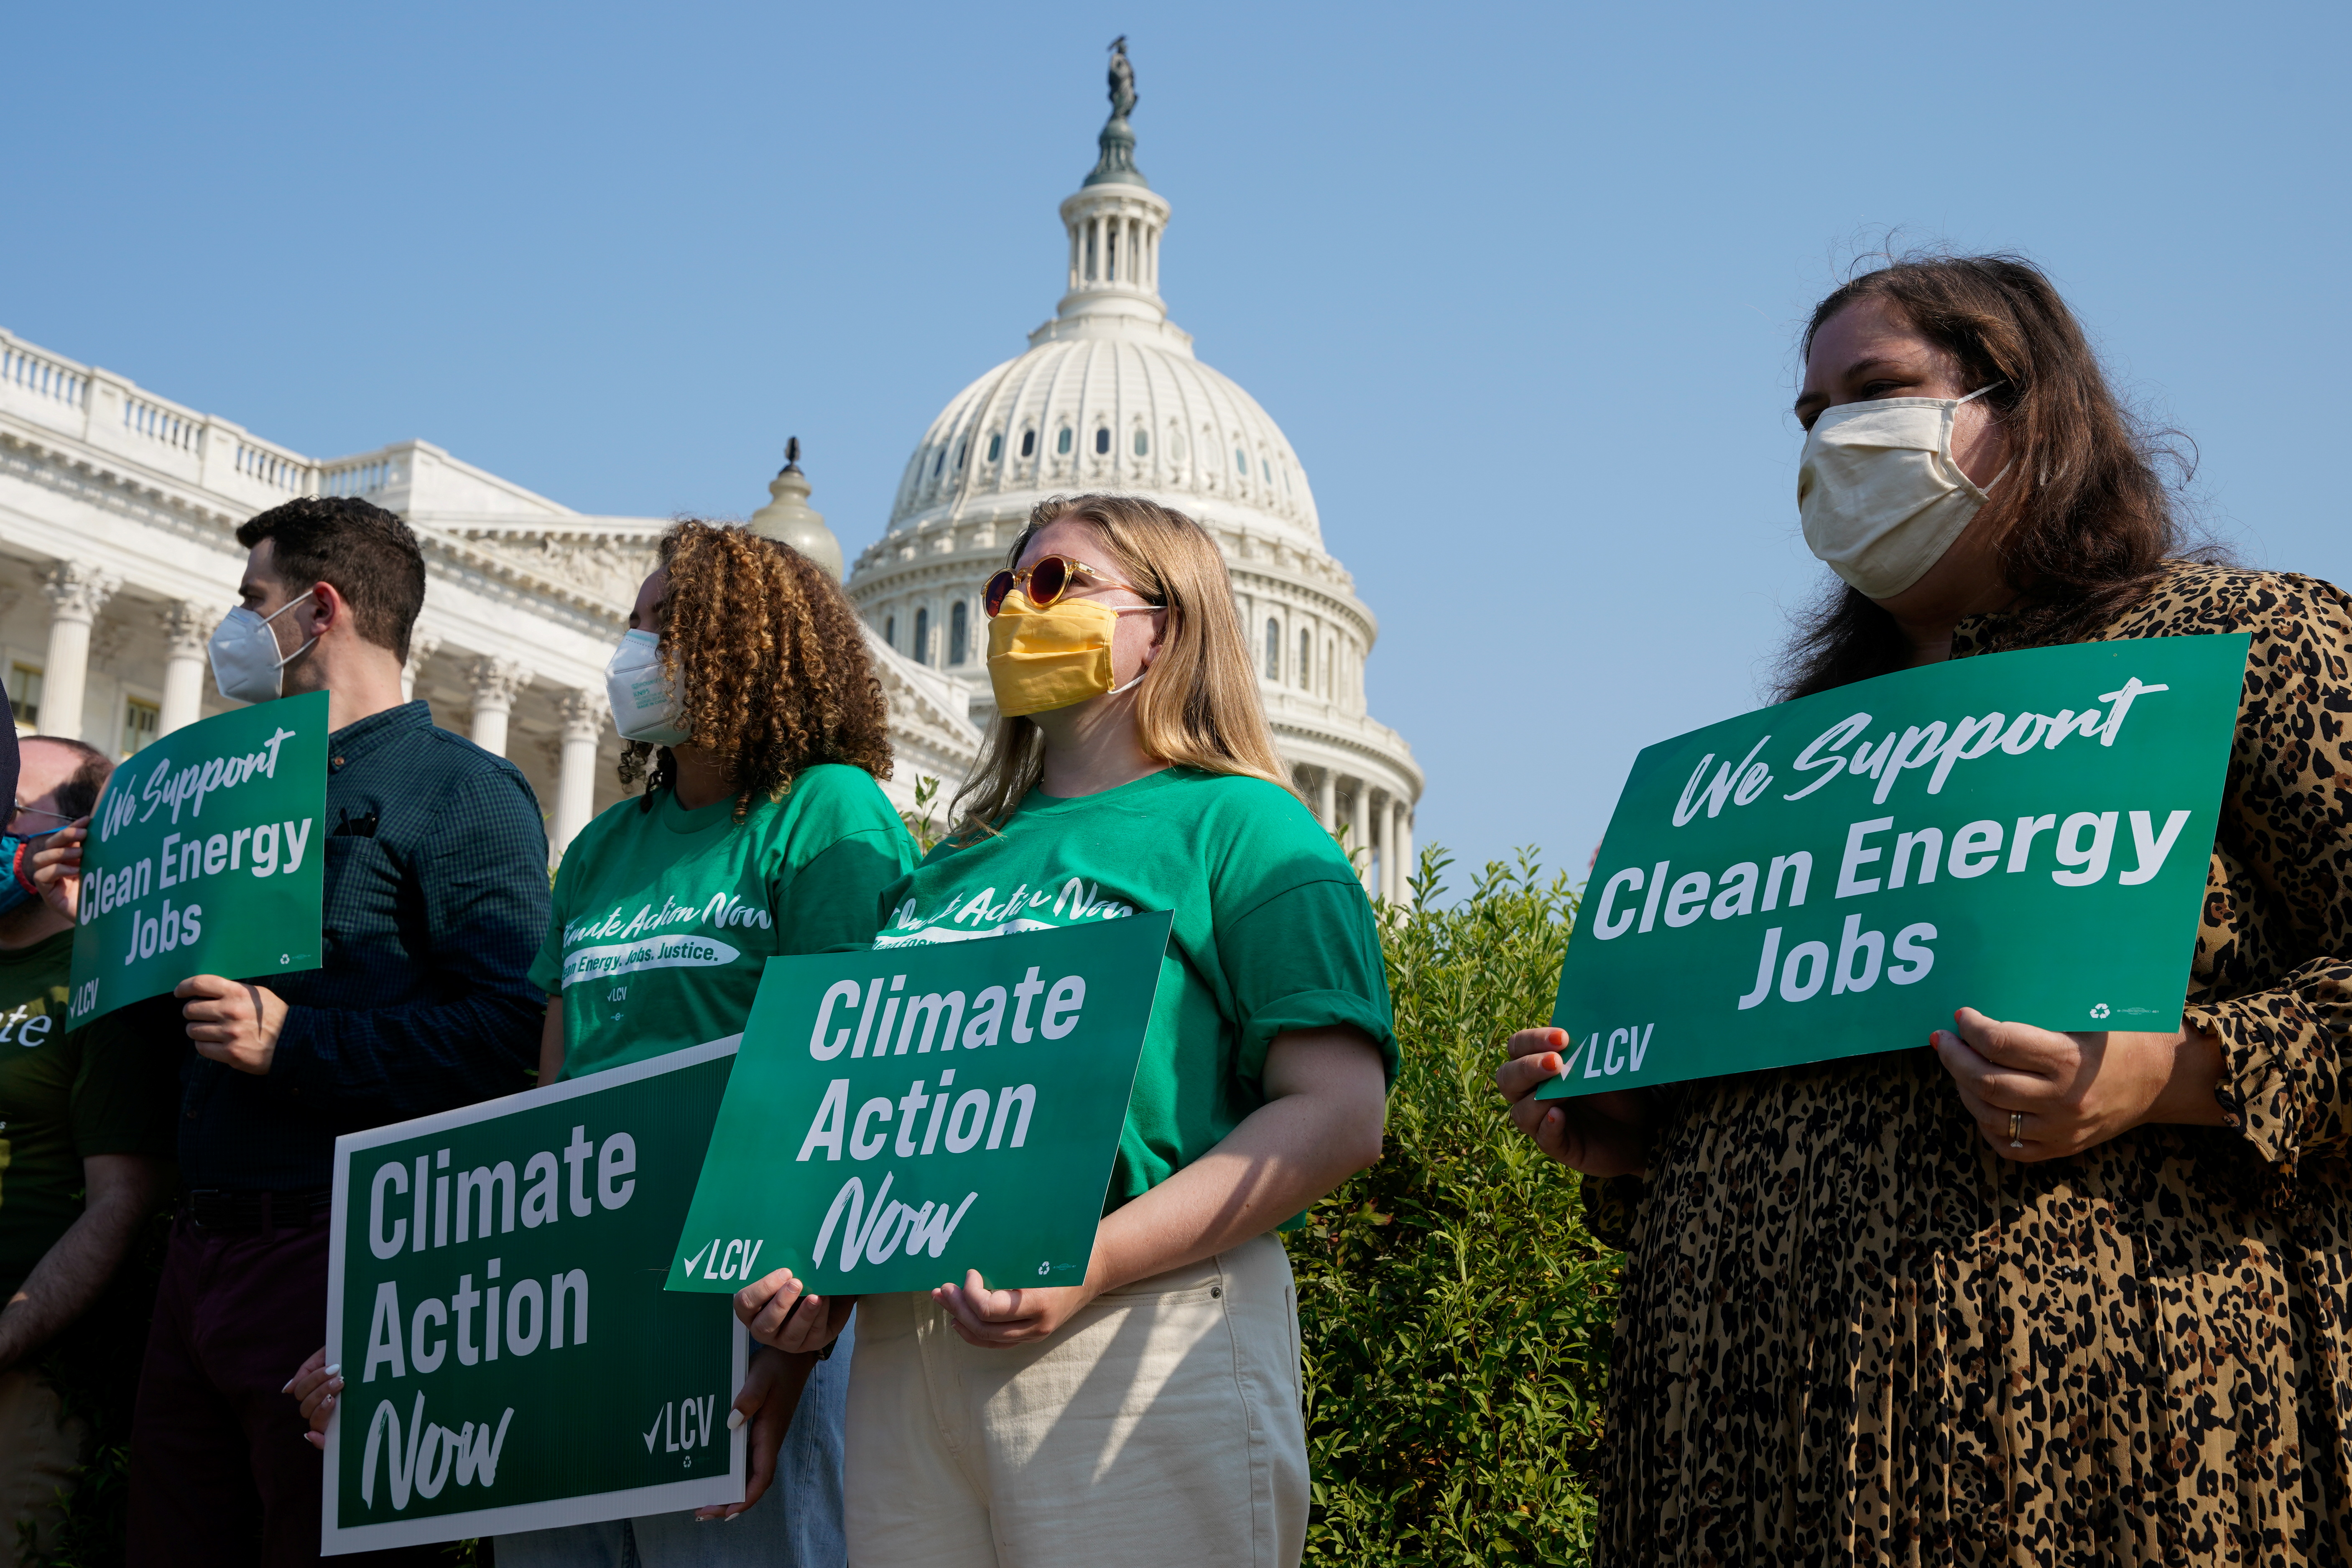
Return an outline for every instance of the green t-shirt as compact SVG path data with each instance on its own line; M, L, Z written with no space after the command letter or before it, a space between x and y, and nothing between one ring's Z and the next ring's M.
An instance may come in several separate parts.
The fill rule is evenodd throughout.
M130 1153L169 1161L174 1154L179 1039L144 1042L133 1025L138 1009L118 1010L70 1033L60 1027L67 1012L73 932L69 930L15 951L0 951L0 1287L11 1294L84 1210L85 1157Z
M646 808L636 798L618 804L594 819L568 847L554 885L551 931L530 972L532 984L562 998L567 1046L564 1077L577 1078L741 1031L768 957L865 945L875 935L878 895L913 865L913 844L897 813L872 776L854 766L826 763L801 772L782 801L756 803L738 825L731 797L688 812L665 791Z
M1261 780L1172 768L1111 790L1069 799L1032 792L992 836L939 845L912 874L887 891L877 948L992 936L1150 911L1172 911L1173 924L1109 1188L1110 1205L1140 1194L1206 1152L1265 1100L1261 1080L1269 1043L1278 1033L1353 1025L1377 1042L1391 1081L1399 1061L1381 950L1371 910L1353 868L1306 807L1287 792Z

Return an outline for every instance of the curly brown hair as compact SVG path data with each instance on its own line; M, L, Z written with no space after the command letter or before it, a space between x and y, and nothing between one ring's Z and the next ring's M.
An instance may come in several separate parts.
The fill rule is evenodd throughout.
M685 694L679 727L691 732L694 743L725 757L739 822L755 797L782 798L798 772L823 763L843 763L886 779L892 769L885 697L867 658L860 624L841 590L823 570L790 547L741 528L682 518L659 542L659 561L669 580L656 613L663 669ZM675 762L668 750L640 742L625 744L619 775L625 786L647 779L645 805L675 781Z

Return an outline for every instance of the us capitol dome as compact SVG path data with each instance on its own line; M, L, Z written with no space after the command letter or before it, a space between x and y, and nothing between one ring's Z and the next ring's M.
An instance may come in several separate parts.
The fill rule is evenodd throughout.
M1192 515L1219 543L1227 563L1277 744L1327 827L1345 830L1372 893L1403 901L1412 863L1412 814L1424 780L1403 738L1368 714L1364 668L1379 627L1344 566L1327 551L1308 478L1279 426L1244 389L1196 358L1191 335L1171 323L1160 294L1161 241L1171 208L1136 166L1128 114L1136 100L1123 44L1112 46L1112 115L1100 134L1098 163L1059 208L1067 239L1064 291L1054 318L1030 332L1028 351L986 372L948 402L908 458L884 537L857 555L845 587L867 625L889 649L969 689L971 718L985 729L996 716L987 674L982 588L1037 503L1051 495L1106 490L1145 497Z

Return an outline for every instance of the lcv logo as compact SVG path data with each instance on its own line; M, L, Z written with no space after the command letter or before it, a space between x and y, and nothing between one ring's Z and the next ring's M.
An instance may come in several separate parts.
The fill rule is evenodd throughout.
M1655 1026L1652 1024L1614 1028L1607 1034L1605 1048L1602 1035L1597 1031L1584 1038L1563 1061L1559 1076L1564 1079L1573 1076L1580 1058L1583 1062L1582 1078L1593 1079L1615 1076L1629 1069L1637 1074L1643 1069Z

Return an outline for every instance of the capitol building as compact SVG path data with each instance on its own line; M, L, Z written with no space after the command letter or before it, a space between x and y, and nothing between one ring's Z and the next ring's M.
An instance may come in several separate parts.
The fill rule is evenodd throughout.
M429 586L404 679L441 722L518 763L542 802L555 854L594 814L622 798L603 674L667 519L584 514L415 440L344 458L313 458L0 331L0 668L19 732L75 736L123 757L176 727L229 708L208 676L205 639L235 600L244 561L234 530L254 514L299 494L357 495L402 514L424 545ZM1135 100L1123 53L1114 59L1114 107L1095 168L1059 210L1066 238L1061 300L1023 353L988 371L950 399L913 449L883 535L849 563L845 581L889 703L897 771L885 788L906 809L923 777L940 780L942 805L976 759L992 709L980 593L1037 502L1052 494L1106 489L1146 496L1190 514L1224 552L1276 737L1304 796L1356 855L1370 893L1403 900L1422 775L1402 737L1369 716L1364 673L1378 623L1325 543L1307 476L1279 427L1244 389L1199 361L1160 297L1161 244L1171 207L1137 169L1127 112ZM841 573L843 555L796 461L776 477L750 523Z

